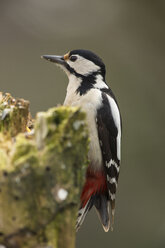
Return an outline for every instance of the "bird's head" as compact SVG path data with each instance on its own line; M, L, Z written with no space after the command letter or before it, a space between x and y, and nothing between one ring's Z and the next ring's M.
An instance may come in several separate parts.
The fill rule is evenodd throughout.
M62 56L50 55L43 55L42 58L44 58L49 61L53 62L60 66L66 73L69 78L72 74L73 75L80 78L85 78L93 76L101 75L104 80L105 78L105 66L103 62L97 55L90 51L86 50L79 49L77 50L73 50Z

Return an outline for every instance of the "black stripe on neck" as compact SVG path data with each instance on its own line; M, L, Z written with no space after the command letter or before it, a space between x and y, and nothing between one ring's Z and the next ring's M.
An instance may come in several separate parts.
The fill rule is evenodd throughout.
M96 75L98 75L98 73L94 73L92 74L91 74L87 76L82 76L82 78L81 76L82 80L81 84L76 91L78 93L81 95L85 95L90 89L94 88L94 84L96 83Z
M102 76L104 81L105 81L105 79L104 74L103 76L101 70L96 71L91 74L85 76L78 73L66 63L65 62L65 66L68 71L72 74L76 76L76 77L81 79L81 85L77 88L76 93L79 93L81 95L85 95L90 89L94 88L94 84L96 84L96 79L97 75L101 75Z

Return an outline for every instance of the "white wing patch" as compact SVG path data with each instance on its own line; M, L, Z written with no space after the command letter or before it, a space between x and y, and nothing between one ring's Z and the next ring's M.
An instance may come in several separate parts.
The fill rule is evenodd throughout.
M106 165L109 169L111 165L114 165L118 173L119 173L119 167L117 163L113 160L112 159L108 162L106 162Z
M109 177L108 173L107 175L107 181L111 184L115 184L115 185L117 189L117 182L115 177L111 177L113 178Z
M118 130L117 141L117 154L118 160L121 160L121 123L119 110L117 105L115 101L112 97L108 96L109 103L111 108L112 114L112 116L114 120L116 126Z
M109 194L111 198L112 201L115 200L115 194L112 194L109 189Z

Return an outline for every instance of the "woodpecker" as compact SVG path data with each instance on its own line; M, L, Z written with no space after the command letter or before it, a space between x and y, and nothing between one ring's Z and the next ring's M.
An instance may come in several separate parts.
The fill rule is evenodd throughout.
M104 63L97 55L90 51L79 49L77 50L72 50L63 56L49 55L43 55L42 58L55 63L63 69L67 75L69 80L66 96L64 102L64 106L80 106L82 110L86 112L88 130L90 141L88 157L89 163L86 174L86 180L81 193L80 202L80 206L77 219L76 228L78 230L83 222L86 215L90 209L94 206L97 212L105 233L109 230L109 228L113 229L115 209L115 199L120 167L121 153L121 117L117 101L112 91L108 86L105 80L106 69Z

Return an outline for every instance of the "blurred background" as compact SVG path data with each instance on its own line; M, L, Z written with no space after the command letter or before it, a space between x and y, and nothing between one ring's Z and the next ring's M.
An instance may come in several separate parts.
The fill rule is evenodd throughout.
M39 58L44 54L55 54L62 55L71 49L82 48L92 50L104 60L107 70L107 81L113 90L119 102L123 120L122 165L117 196L115 225L113 232L104 233L94 210L90 212L77 236L77 248L92 247L98 248L102 247L106 248L111 247L118 248L122 247L133 248L165 248L165 170L164 161L165 147L164 143L165 137L165 106L164 102L165 82L164 78L165 70L164 62L165 58L165 1L157 0L82 0L0 0L0 91L9 92L16 97L21 97L30 101L31 105L31 111L34 118L37 111L42 111L63 102L65 95L67 83L67 79L63 72L53 64Z

